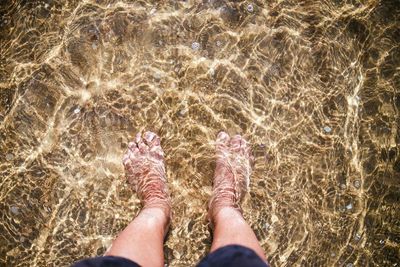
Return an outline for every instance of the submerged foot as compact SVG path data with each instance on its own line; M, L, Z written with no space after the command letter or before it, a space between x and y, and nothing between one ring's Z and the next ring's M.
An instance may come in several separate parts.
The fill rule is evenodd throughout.
M160 139L154 132L147 132L142 136L140 133L136 135L136 139L128 144L128 149L123 159L123 163L125 168L128 181L133 187L142 201L145 208L160 208L169 219L171 210L171 203L168 192L164 162L164 156L163 151L160 145Z
M240 202L248 189L251 170L250 159L250 150L245 139L241 135L236 135L231 138L226 132L220 132L217 137L216 144L216 167L213 182L213 190L210 202L209 203L209 215L211 219L223 208L228 207L232 207L240 211Z

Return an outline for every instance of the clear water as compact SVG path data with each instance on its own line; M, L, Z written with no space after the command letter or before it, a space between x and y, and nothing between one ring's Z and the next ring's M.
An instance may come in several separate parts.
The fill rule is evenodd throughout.
M83 257L101 255L116 235L134 216L139 209L139 202L125 182L121 159L128 142L138 131L149 129L159 133L166 155L167 169L175 213L171 230L165 244L165 258L169 266L192 266L209 251L211 241L205 210L210 191L213 168L213 141L219 130L243 134L252 144L255 160L250 193L244 203L245 215L259 238L272 266L397 266L400 262L400 146L400 72L400 10L398 1L336 0L312 1L283 0L249 1L153 1L1 0L0 16L0 266L66 266Z

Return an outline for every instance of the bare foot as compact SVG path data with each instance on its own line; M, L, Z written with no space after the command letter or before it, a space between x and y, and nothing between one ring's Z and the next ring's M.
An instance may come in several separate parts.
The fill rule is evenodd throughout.
M213 183L213 191L209 205L209 213L210 219L214 218L217 213L224 207L232 207L240 211L240 202L248 189L251 170L250 159L250 150L245 139L241 135L236 135L231 138L226 132L220 132L217 137L216 144L216 166Z
M142 201L145 208L160 208L169 219L171 210L171 203L168 192L164 162L164 154L160 144L160 139L154 132L146 132L142 137L140 133L137 134L135 141L129 143L127 152L124 156L123 161L125 168L128 181L133 187Z

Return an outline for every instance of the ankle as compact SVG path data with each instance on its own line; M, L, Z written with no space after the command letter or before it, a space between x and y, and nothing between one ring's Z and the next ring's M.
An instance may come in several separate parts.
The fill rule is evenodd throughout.
M169 220L171 216L171 201L167 193L163 192L159 192L161 193L158 193L153 196L147 197L142 199L143 206L143 210L148 209L160 209Z
M147 207L145 206L140 212L139 216L143 216L149 220L149 224L160 224L162 225L164 230L166 230L169 226L171 219L170 207L155 207L157 206L151 207Z
M232 190L227 189L223 190L219 190L221 191L214 190L214 191L210 200L209 205L209 217L215 217L216 214L221 210L226 208L226 209L230 210L230 209L239 211L241 214L241 209L239 203L235 199L235 192Z
M228 221L233 222L240 221L244 221L244 220L241 209L237 207L229 206L225 206L221 207L216 208L209 214L211 223L216 226L219 222L224 222Z

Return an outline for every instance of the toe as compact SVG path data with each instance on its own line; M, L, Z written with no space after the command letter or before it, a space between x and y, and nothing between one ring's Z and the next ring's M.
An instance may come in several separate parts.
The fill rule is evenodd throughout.
M136 148L137 147L135 142L132 141L128 143L128 148L133 151L135 147Z
M158 159L163 159L164 157L164 153L161 147L162 146L154 146L150 148L151 155L155 158Z
M149 148L149 150L152 156L153 156L157 159L162 159L164 155L163 152L163 151L160 145L160 139L158 135L153 132L149 131L147 131L144 135L145 142Z
M230 141L230 146L232 150L233 151L238 152L242 152L245 154L246 154L248 149L247 148L247 143L245 139L240 135L235 135Z
M147 131L144 135L145 142L149 147L158 146L160 145L160 138L153 132Z
M129 149L128 149L124 156L123 157L122 161L125 168L129 168L132 163L132 161L133 163L136 157L137 157L135 152L134 152ZM138 148L136 148L136 151L138 151Z
M128 151L132 151L130 152L136 153L138 152L138 148L137 143L132 141L133 142L129 142L128 147Z
M129 162L129 153L131 152L127 152L123 157L122 161L124 166L126 166Z
M225 132L221 131L218 135L217 137L216 144L216 155L218 160L224 160L229 153L229 146L230 136Z
M142 143L139 143L139 151L142 153L147 153L149 149L149 148L144 142L140 142Z
M216 140L218 144L227 145L229 144L230 137L229 136L226 132L222 131L217 135L217 140Z
M149 148L148 147L145 143L142 137L141 133L138 133L136 136L135 141L140 152L141 153L145 153L147 152Z
M139 133L137 133L135 138L135 142L137 145L138 146L140 142L141 144L142 140L142 135L140 131Z

